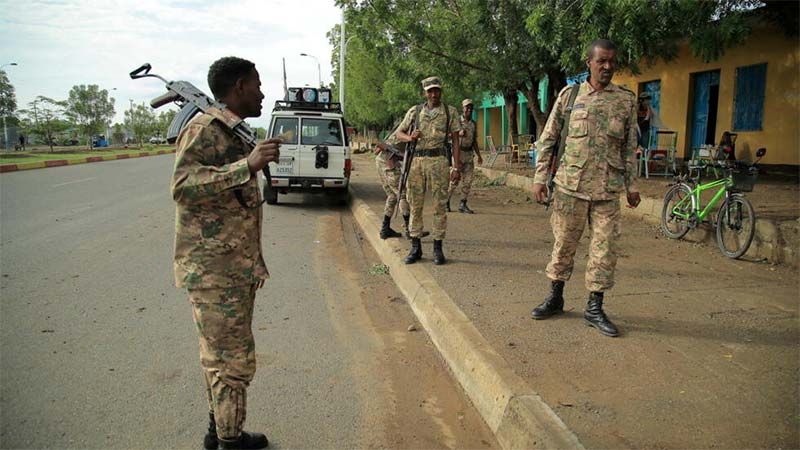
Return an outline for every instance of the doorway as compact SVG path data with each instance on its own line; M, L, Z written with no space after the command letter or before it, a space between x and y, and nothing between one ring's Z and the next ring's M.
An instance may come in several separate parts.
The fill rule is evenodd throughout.
M693 150L704 145L714 145L717 120L719 97L719 90L720 70L700 72L692 75L693 92L691 121L688 128L691 132L690 143L690 148Z

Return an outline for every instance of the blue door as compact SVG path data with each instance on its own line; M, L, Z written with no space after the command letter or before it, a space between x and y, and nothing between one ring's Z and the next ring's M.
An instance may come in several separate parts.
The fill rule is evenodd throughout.
M714 129L710 129L709 125L716 126L716 120L719 86L719 71L710 71L693 74L694 84L694 93L691 124L690 128L691 132L691 148L695 149L707 143L713 144L713 137ZM707 142L709 134L712 136L711 142Z

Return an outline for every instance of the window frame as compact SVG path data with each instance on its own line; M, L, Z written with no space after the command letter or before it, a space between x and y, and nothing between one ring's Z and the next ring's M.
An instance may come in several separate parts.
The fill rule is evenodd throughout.
M734 73L734 86L732 112L731 125L732 132L760 132L764 130L764 117L766 98L766 92L768 72L768 62L762 62L760 63L750 64L736 67ZM760 110L760 123L757 124L757 127L747 127L743 128L738 126L737 121L737 105L739 96L740 76L740 70L745 69L759 67L764 66L763 74ZM745 103L753 103L753 98L747 98Z

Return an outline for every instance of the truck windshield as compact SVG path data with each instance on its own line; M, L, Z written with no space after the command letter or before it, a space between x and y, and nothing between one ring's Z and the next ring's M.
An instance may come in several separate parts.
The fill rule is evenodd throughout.
M328 119L304 118L302 122L302 130L301 145L321 145L342 146L342 135L340 123L339 119Z

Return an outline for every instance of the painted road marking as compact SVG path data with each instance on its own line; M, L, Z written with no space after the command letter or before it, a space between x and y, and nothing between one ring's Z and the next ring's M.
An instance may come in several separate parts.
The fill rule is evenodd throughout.
M67 182L62 183L50 186L53 188L59 187L71 184L79 183L93 180L96 177L91 177L93 178L89 178Z

